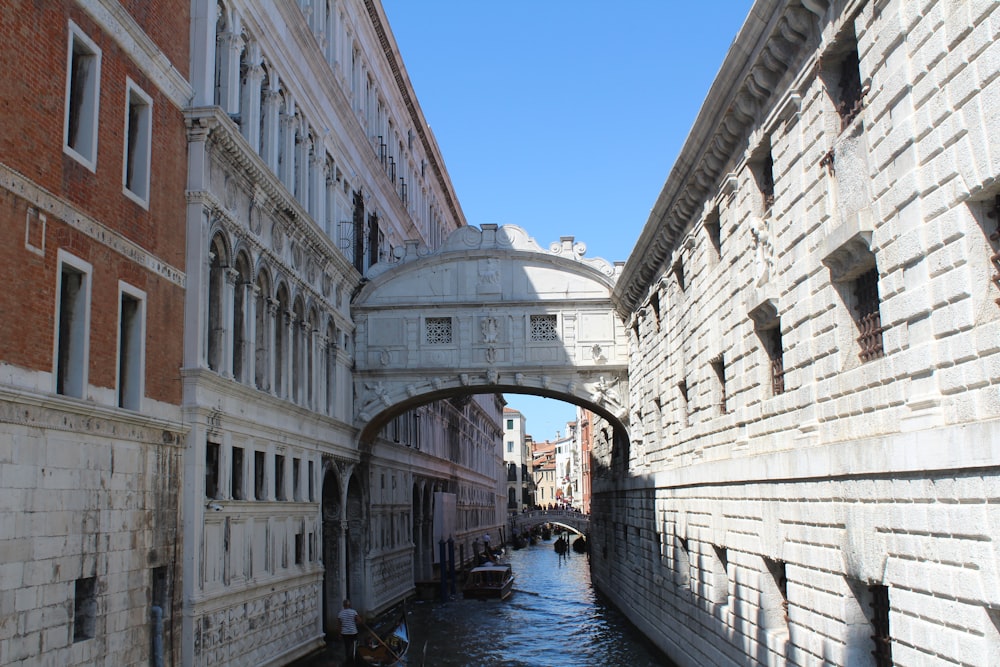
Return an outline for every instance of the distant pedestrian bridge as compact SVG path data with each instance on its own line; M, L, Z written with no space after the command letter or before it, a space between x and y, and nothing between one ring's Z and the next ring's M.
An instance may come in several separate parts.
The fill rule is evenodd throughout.
M410 241L393 261L372 265L351 305L355 329L355 421L362 443L370 443L388 421L409 409L437 400L483 393L535 394L587 407L627 432L627 339L624 324L612 305L611 295L621 268L601 259L584 258L586 247L567 236L544 251L521 227L489 225L459 228L436 250L430 251Z
M587 534L590 526L590 518L588 514L566 510L535 510L512 515L512 529L516 535L525 531L529 531L536 526L543 525L547 523L565 528L580 534Z

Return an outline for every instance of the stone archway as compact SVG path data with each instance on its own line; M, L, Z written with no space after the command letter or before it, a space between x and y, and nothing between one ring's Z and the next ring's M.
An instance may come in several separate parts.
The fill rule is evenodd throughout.
M567 236L545 251L518 226L487 225L457 229L434 253L409 243L397 262L374 265L351 305L355 325L355 421L362 443L370 442L389 420L411 408L436 400L477 393L519 393L545 396L584 406L607 419L627 434L627 335L613 305L612 294L620 268L600 259L584 259L586 247Z

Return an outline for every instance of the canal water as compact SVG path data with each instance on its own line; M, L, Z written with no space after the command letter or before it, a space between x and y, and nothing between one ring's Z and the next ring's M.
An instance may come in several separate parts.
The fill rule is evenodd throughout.
M406 607L411 645L405 663L407 667L673 667L673 663L655 649L619 612L602 601L591 586L588 556L570 551L564 557L556 554L552 540L519 550L508 550L507 560L515 573L514 593L506 600L463 600L459 589L454 598L444 602L409 602ZM297 663L311 666L341 665L342 651L332 636L326 659Z

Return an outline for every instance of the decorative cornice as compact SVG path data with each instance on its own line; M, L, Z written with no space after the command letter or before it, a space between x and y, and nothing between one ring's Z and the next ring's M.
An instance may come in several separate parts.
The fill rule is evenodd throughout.
M183 423L150 417L99 405L89 401L77 400L60 396L36 394L0 388L0 424L75 433L82 436L89 435L103 439L112 439L164 446L182 446L189 427Z
M185 273L167 263L76 207L70 202L55 195L6 165L0 162L0 187L25 200L31 205L64 223L154 274L182 288L186 285Z
M328 237L321 233L318 226L297 200L290 196L285 187L251 148L234 123L218 106L191 108L185 111L189 141L210 141L224 152L231 165L241 171L252 185L249 195L257 201L266 200L292 223L305 240L307 247L334 267L339 274L345 277L359 276L353 266ZM211 193L205 190L194 190L187 193L188 201L200 200L212 203L212 211L242 231L249 223L236 220L224 205ZM311 290L316 291L314 286L303 281ZM353 285L348 285L348 292L354 289Z
M623 319L640 304L649 286L665 268L681 235L703 208L703 201L714 200L718 190L728 191L731 187L728 176L743 158L747 139L755 127L764 121L760 114L788 84L788 72L799 65L806 45L820 36L816 22L797 0L758 0L734 41L695 122L617 283L612 299ZM790 98L782 105L781 114L793 113L795 103Z

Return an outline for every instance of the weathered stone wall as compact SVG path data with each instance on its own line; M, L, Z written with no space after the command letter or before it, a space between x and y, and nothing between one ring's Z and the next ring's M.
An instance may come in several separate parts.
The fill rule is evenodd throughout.
M5 663L47 661L67 665L116 664L146 664L152 653L152 604L164 603L163 654L168 660L177 655L180 621L171 603L180 596L175 584L180 575L180 532L181 432L116 415L106 409L94 408L82 415L71 402L25 400L25 396L1 392L0 425L5 435L0 440L0 506L7 509L0 516L0 555L0 653ZM85 599L76 586L81 579L95 582ZM162 600L154 600L156 572L162 574Z
M705 110L728 109L715 124L697 122L680 159L692 158L691 170L671 176L643 234L650 248L627 263L616 291L630 320L630 442L601 437L595 445L593 565L598 586L680 664L876 664L872 599L887 590L891 659L898 665L995 663L1000 649L996 510L998 479L1000 312L992 276L1000 169L993 137L1000 136L1000 52L995 46L1000 9L994 2L758 3L718 76L735 85L711 92ZM882 342L866 350L858 315L860 274L875 268ZM854 116L837 113L844 94L841 67L856 48L862 104ZM771 373L777 355L783 386Z

